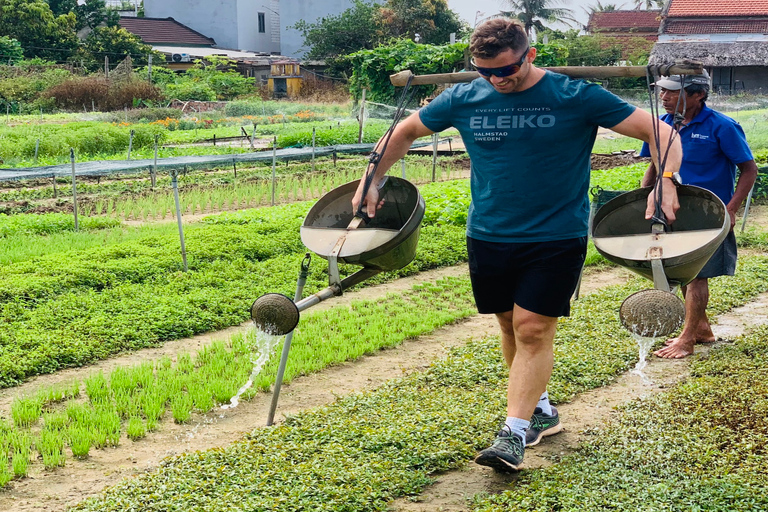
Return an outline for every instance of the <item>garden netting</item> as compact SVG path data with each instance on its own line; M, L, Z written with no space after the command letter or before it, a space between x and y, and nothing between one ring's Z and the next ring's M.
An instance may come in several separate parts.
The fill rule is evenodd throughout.
M255 152L219 155L201 155L161 158L157 158L157 171L204 169L253 162L270 162L274 158L281 161L290 160L306 160L312 158L313 148L308 147L288 148ZM125 174L151 172L155 164L155 159L139 159L135 160L104 160L80 162L75 162L75 176L105 176L118 173ZM69 163L56 165L24 168L0 169L0 181L24 180L71 176L73 166ZM374 143L361 143L319 147L314 147L314 156L331 156L335 154L364 154L373 151ZM416 141L410 148L419 148L432 145L432 141Z

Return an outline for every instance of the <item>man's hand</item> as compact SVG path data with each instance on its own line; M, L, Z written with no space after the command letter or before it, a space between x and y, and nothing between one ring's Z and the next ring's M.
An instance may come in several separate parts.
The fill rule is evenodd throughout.
M374 218L376 211L382 207L384 202L379 199L379 188L376 178L373 179L368 190L365 198L362 197L366 179L366 175L364 175L360 181L358 187L352 200L353 212L357 214L361 202L365 206L366 212L369 218Z
M728 215L729 213L730 223L730 229L733 230L736 222L737 212L735 209L731 209L730 205L727 209Z
M680 207L677 194L677 188L670 178L664 178L661 180L662 192L662 201L661 208L666 218L668 224L672 224L676 218L676 212ZM648 197L646 213L645 218L650 220L654 216L656 209L656 204L655 200L657 190L655 186Z

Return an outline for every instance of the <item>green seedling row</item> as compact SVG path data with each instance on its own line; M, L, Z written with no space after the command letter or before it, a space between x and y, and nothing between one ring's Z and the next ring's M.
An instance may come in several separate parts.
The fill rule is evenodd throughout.
M2 429L0 443L11 445L17 436L29 437L26 460L28 464L31 443L30 430L43 417L42 432L35 442L42 446L68 446L74 458L87 458L91 450L118 445L123 431L132 440L141 439L170 413L176 424L189 422L194 412L205 413L217 406L229 402L251 373L253 360L264 347L258 343L259 335L252 330L235 336L229 343L215 342L194 355L181 354L175 365L167 358L112 370L108 375L101 371L95 372L85 379L84 385L87 401L69 400L62 404L48 403L59 410L30 416L25 423ZM431 284L416 285L409 293L390 295L378 301L358 301L349 307L309 314L295 334L291 356L291 365L284 377L286 384L294 378L395 345L475 313L468 280L451 278ZM268 390L275 380L277 361L273 358L243 398L251 398L256 392ZM59 452L52 447L39 453L45 461L46 453L55 455Z
M415 496L432 481L433 473L464 466L477 450L487 445L503 416L507 372L498 349L497 337L472 341L423 372L393 381L373 391L351 395L322 408L297 414L278 427L257 429L244 440L226 447L171 457L157 470L119 484L78 506L73 510L106 512L138 508L149 511L210 511L233 508L231 496L238 496L234 510L381 511L396 497ZM636 450L626 450L622 436L598 445L614 454L624 451L627 464L612 474L625 477L612 481L609 460L593 466L594 457L571 465L566 476L547 486L547 473L530 485L517 482L514 497L496 509L556 510L563 501L551 500L540 507L529 496L545 488L563 500L572 487L591 489L564 509L580 509L577 504L610 498L615 507L621 504L621 492L638 491L632 483L650 481L645 475L653 474L667 486L640 490L643 496L655 494L660 501L668 498L658 490L674 488L674 481L666 481L665 469L672 466L695 475L711 475L731 485L734 480L719 469L763 465L764 450L744 463L727 459L714 467L706 461L717 460L715 451L702 456L695 434L678 440L669 422L679 417L673 405L658 423L658 432L667 435L672 457L642 434L642 428L655 411L647 408L627 422L627 428L636 433ZM556 365L552 380L552 400L557 403L573 397L577 393L607 383L638 360L637 345L619 324L615 313L624 297L645 284L638 280L628 285L610 287L575 302L571 317L562 319L556 341ZM768 257L743 258L736 278L715 279L712 283L713 297L728 290L741 304L768 288ZM686 510L691 502L681 488L670 503L651 510ZM698 418L708 414L693 402L683 417L700 431ZM699 464L687 467L684 452L674 446L675 440L685 442ZM736 305L730 297L714 303L710 314L720 313ZM711 436L713 449L727 445L722 429ZM736 491L735 499L748 499L749 485ZM726 405L733 397L721 391L715 399ZM599 475L607 478L584 478L586 466ZM766 400L759 387L752 397L761 404ZM761 503L765 495L760 494L743 503ZM648 465L637 455L646 453L654 457ZM753 491L763 491L764 480L760 477ZM623 510L638 510L643 504L637 501ZM725 417L715 413L711 418L725 424ZM766 436L760 437L758 446L765 447ZM670 394L669 404L675 404L676 394ZM706 486L700 482L694 487L698 492ZM747 458L747 447L739 448Z
M146 226L118 231L104 230L93 234L72 233L72 244L64 234L56 238L58 249L45 255L0 267L0 385L11 386L32 375L51 372L65 367L80 366L124 350L132 350L191 335L235 325L247 319L249 305L256 297L268 292L293 293L298 265L305 252L297 231L311 203L304 202L277 207L216 215L186 227L185 232L189 271L183 273L176 225ZM465 261L464 227L469 196L466 181L427 184L421 188L428 206L415 261L403 269L366 281L366 285L424 270ZM328 285L325 267L321 261L312 266L306 293L313 293ZM36 239L27 238L29 251L37 250ZM60 248L73 245L82 249L65 252ZM588 262L600 262L593 251ZM354 267L344 266L342 272L350 272Z

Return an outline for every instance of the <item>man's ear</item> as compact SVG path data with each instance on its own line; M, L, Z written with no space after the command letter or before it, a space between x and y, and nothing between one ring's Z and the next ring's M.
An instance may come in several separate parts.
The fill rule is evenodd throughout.
M532 45L529 51L527 61L532 64L535 60L537 53L537 49L534 47Z

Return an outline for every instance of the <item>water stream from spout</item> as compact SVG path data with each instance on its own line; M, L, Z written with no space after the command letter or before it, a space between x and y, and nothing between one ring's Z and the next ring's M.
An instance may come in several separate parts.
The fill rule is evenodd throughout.
M656 342L657 338L655 337L644 337L636 334L632 334L638 346L639 354L639 359L631 373L638 375L642 379L644 384L649 385L653 383L643 371L647 364L647 358L650 351Z
M268 360L274 348L283 337L269 334L254 327L250 331L246 333L247 337L254 340L254 347L255 353L259 355L253 361L253 368L248 380L230 400L230 403L222 405L220 409L233 409L238 406L241 397L248 389L252 387L254 381Z

